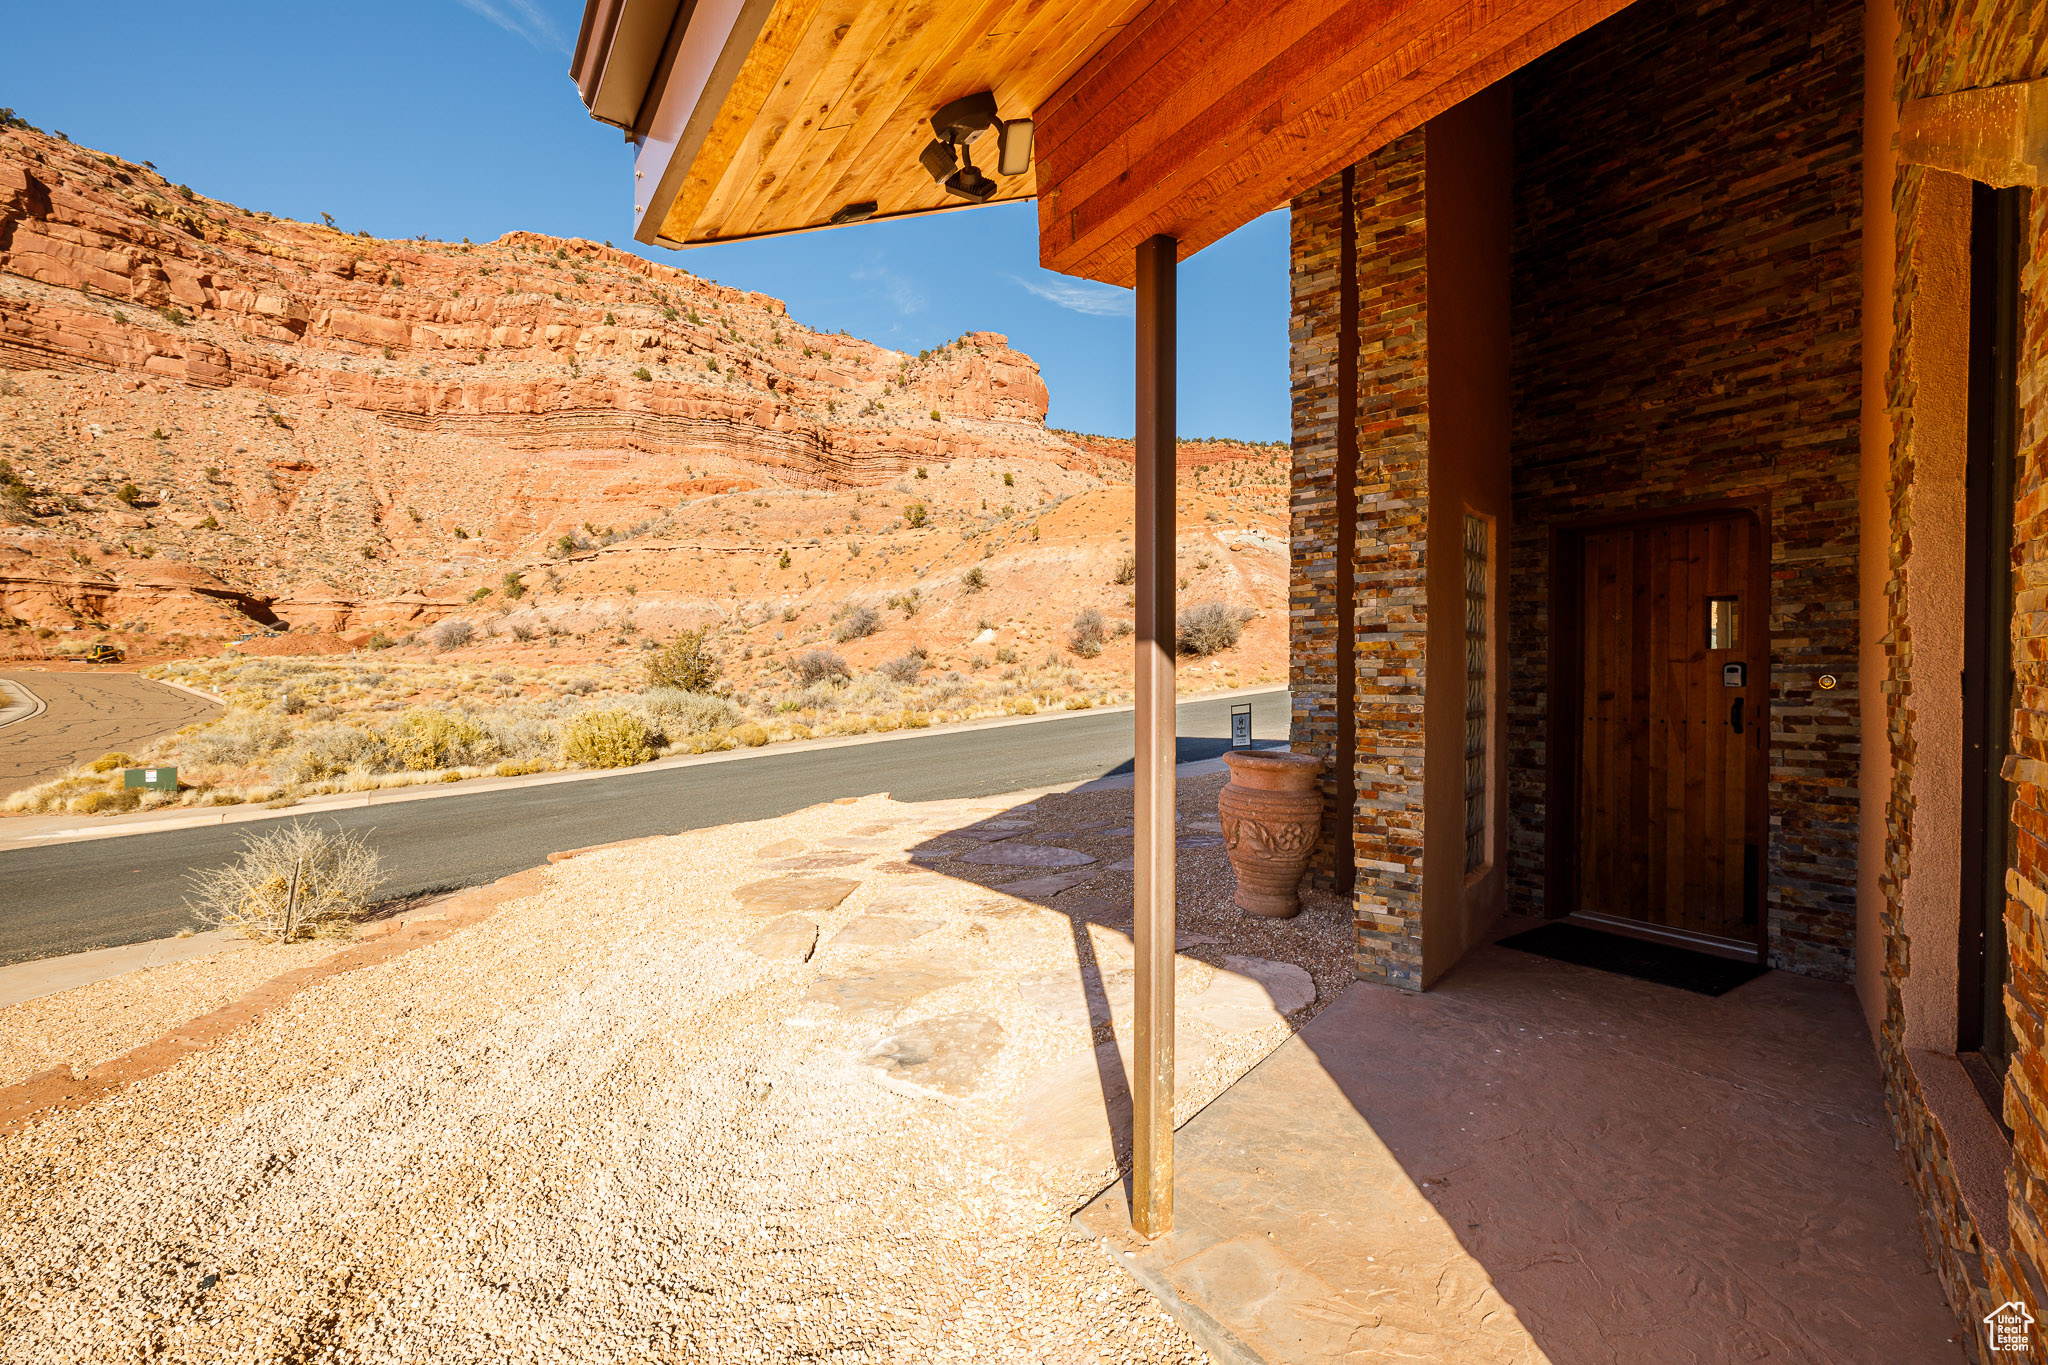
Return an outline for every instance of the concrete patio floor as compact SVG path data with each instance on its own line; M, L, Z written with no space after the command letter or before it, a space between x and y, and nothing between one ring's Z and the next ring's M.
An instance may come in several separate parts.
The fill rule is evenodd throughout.
M1131 1235L1121 1182L1076 1215L1219 1361L1681 1362L1961 1361L1960 1329L1928 1262L1909 1187L1888 1131L1872 1045L1849 988L1773 971L1717 1000L1486 945L1426 995L1355 983L1296 1035L1179 1130L1175 1231L1150 1245Z

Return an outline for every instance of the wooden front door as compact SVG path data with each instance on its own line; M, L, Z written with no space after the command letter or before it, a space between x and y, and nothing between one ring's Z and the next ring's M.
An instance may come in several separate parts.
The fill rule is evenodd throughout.
M1746 511L1723 511L1584 530L1578 535L1576 883L1569 913L1590 920L1728 951L1760 952L1767 678L1767 550L1757 517Z

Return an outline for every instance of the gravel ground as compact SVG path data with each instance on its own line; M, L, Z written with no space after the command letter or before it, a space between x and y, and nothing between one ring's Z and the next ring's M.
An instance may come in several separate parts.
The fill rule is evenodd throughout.
M435 944L310 986L287 1005L149 1081L0 1139L0 1359L27 1361L1196 1361L1202 1352L1066 1218L1115 1174L1107 1148L1031 1142L1050 1078L1129 1028L1113 983L1128 922L1129 793L1049 794L1032 801L899 804L880 797L582 855L555 868L547 889ZM1217 778L1183 784L1182 912L1183 1120L1287 1035L1277 1013L1187 1012L1247 981L1217 969L1231 955L1307 971L1321 1005L1349 979L1348 926L1330 901L1285 924L1247 921L1227 906L1231 878L1211 830ZM742 945L785 911L761 900L829 878L854 884L838 905L803 912L819 929L809 960L758 956ZM1024 986L1095 963L1106 976L1114 1023L1031 1003ZM966 855L1002 848L1080 849L1071 887L983 890L1069 869L967 862ZM861 1011L908 966L934 973L937 989ZM1100 1125L1101 1093L1092 1074L1077 1097Z
M239 997L248 990L287 971L319 961L346 945L336 940L317 940L286 945L251 945L117 976L94 984L0 1008L0 1088L55 1067L85 1071Z

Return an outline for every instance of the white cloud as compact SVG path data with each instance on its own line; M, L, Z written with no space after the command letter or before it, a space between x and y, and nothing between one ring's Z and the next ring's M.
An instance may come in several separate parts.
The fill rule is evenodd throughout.
M458 0L457 4L538 48L549 48L564 52L570 50L552 20L531 0Z
M923 310L925 303L924 296L909 280L884 266L877 264L855 271L851 277L854 281L870 282L876 285L899 314L909 315Z
M1063 308L1092 316L1135 317L1135 297L1133 291L1091 281L1077 280L1044 271L1039 279L1027 279L1012 275L1012 279L1029 292Z

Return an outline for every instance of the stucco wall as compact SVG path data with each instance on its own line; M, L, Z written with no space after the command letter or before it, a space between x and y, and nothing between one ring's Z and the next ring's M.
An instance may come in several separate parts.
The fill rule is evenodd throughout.
M1928 946L1911 964L1915 988L1902 1000L1904 1046L1953 1053L1958 1026L1957 945L1960 924L1961 792L1963 777L1961 672L1963 667L1965 582L1971 185L1959 175L1927 173L1919 196L1911 275L1919 295L1905 353L1903 382L1913 391L1915 457L1911 488L1911 555L1901 582L1901 641L1908 642L1914 755L1904 776L1913 829L1910 863L1901 868L1900 919L1906 941Z
M1458 961L1505 909L1506 900L1506 801L1503 700L1505 560L1512 520L1509 467L1509 273L1511 246L1512 106L1510 87L1502 82L1440 115L1425 128L1430 405L1426 581L1428 604L1427 674L1438 682L1426 692L1425 709L1423 916L1424 985L1431 984ZM1468 509L1491 521L1489 656L1490 861L1469 876L1464 865L1466 657L1463 521Z

